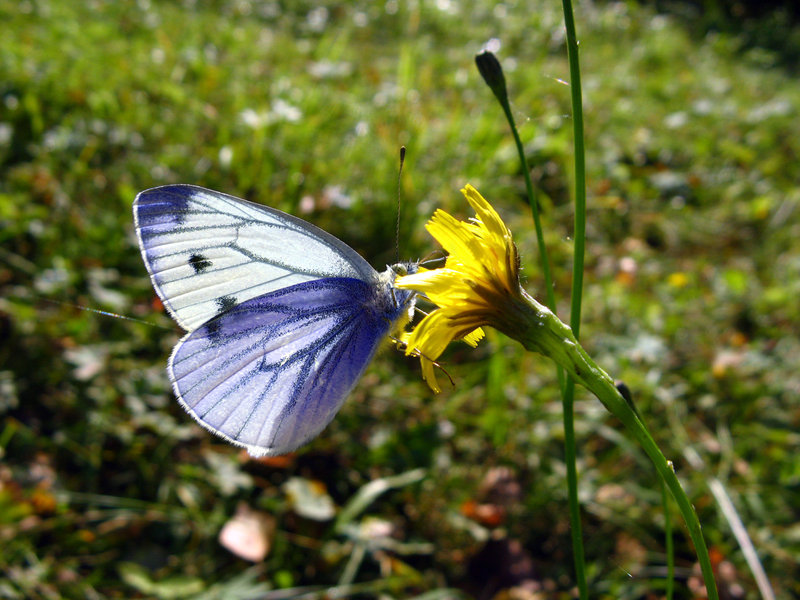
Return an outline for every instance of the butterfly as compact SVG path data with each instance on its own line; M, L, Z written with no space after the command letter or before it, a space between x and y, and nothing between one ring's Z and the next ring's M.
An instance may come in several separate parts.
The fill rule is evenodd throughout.
M134 220L141 253L156 292L171 316L187 332L171 353L167 371L176 397L185 410L204 427L255 456L287 454L316 436L329 424L371 360L382 340L410 317L415 301L414 292L393 287L396 276L416 272L417 263L398 263L380 274L349 246L314 225L278 210L193 185L169 185L142 191L134 199Z

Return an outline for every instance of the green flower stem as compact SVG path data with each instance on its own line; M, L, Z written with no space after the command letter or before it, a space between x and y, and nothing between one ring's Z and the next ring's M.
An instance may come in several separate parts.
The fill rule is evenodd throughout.
M540 263L542 268L546 291L546 304L554 311L556 305L551 270L540 217L537 196L530 177L530 170L525 153L513 116L508 97L505 79L501 66L495 55L487 50L475 56L476 64L481 75L496 97L507 119L517 150L525 183L528 200L534 223L537 239Z
M528 350L538 352L552 359L565 370L566 374L592 392L614 416L618 418L647 454L664 482L672 494L684 519L697 554L709 600L719 600L710 560L699 520L669 461L665 457L643 423L615 386L613 379L593 361L577 341L570 327L561 321L553 312L520 289L520 294L508 302L497 322L493 324L499 331L518 341Z
M539 211L538 199L531 181L530 170L523 145L511 111L505 79L500 63L491 52L485 51L475 57L476 64L482 77L494 94L502 108L508 122L518 153L538 242L539 258L545 282L546 304L554 311L556 306L553 281ZM580 510L577 488L576 445L574 429L574 381L565 378L560 366L557 371L559 387L562 393L564 432L565 463L567 472L568 501L573 549L573 559L580 600L587 600L588 594ZM579 324L582 287L585 219L585 184L581 183L582 189L576 193L575 243L576 257L573 268L579 273L573 276L572 319L577 331ZM576 181L584 181L582 114L581 110L577 120L581 122L580 141L575 144L576 153L581 150L575 166L581 165L581 173L576 176ZM582 202L577 202L578 197L583 198Z

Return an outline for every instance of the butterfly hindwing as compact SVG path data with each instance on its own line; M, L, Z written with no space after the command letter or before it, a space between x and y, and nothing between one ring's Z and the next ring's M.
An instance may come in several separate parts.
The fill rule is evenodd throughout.
M372 283L377 279L377 272L351 248L326 232L302 220L277 210L218 192L190 185L168 185L144 191L134 200L134 215L141 251L156 291L170 313L185 330L191 331L232 307L267 293L302 282L331 277L353 278Z
M236 305L184 337L175 348L169 363L169 373L176 395L191 415L207 428L256 455L282 454L291 451L318 434L330 422L353 387L391 326L404 310L411 293L372 284L353 278L325 278L298 284L253 298Z

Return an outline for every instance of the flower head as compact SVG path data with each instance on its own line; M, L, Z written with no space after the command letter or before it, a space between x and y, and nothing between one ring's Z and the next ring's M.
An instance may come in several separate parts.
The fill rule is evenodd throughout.
M517 303L523 293L519 283L519 257L510 232L494 209L470 184L461 191L476 213L476 217L468 222L459 221L444 211L438 209L425 227L449 254L444 267L431 270L420 269L417 273L397 278L395 285L400 288L412 289L422 294L438 308L423 318L413 330L402 338L407 355L420 356L424 378L434 391L439 391L433 368L434 363L451 341L461 339L473 346L484 336L481 326L492 326L504 332L508 323L508 306Z

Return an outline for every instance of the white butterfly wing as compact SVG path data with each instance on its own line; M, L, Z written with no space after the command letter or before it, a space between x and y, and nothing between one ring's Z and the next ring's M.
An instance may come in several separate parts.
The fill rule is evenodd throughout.
M187 331L192 331L221 313L252 298L299 283L327 277L347 277L375 283L379 275L360 255L338 239L309 223L280 211L218 192L191 185L168 185L140 192L134 202L134 218L142 255L155 289L171 316Z
M176 394L184 408L205 427L235 444L246 448L254 456L283 454L295 449L315 436L331 421L395 321L406 311L414 293L404 290L393 290L390 285L375 286L354 278L326 278L307 282L266 294L237 305L186 335L176 347L170 359L168 371Z

